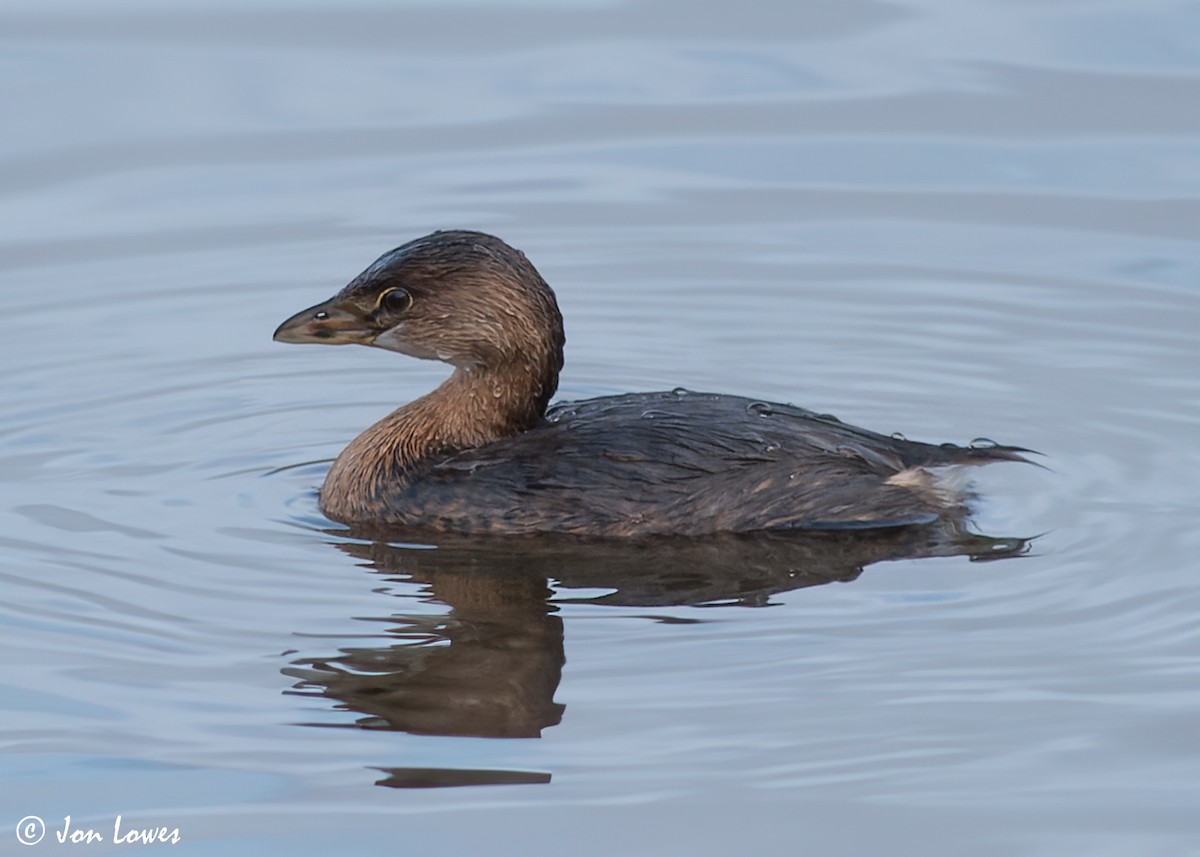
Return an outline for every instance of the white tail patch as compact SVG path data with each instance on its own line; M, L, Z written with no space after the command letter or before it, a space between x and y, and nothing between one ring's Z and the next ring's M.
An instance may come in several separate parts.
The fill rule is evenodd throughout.
M932 470L918 467L904 469L894 474L886 480L884 484L907 488L933 498L941 505L949 507L960 505L963 501L967 480L967 475L963 466L953 465Z

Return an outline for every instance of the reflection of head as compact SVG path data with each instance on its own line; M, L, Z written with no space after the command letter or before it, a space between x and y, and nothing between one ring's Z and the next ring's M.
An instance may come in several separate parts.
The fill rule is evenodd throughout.
M451 575L431 583L434 598L453 607L448 615L393 616L385 620L393 625L387 631L399 641L386 647L342 649L337 656L309 661L284 671L299 680L298 692L317 692L364 716L355 723L359 728L407 731L411 733L487 737L538 737L543 729L561 721L563 706L553 701L564 660L561 618L548 612L546 582L523 576Z

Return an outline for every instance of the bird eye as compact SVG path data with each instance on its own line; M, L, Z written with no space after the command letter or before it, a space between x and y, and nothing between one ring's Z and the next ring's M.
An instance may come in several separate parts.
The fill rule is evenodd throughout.
M386 310L392 313L399 313L408 309L412 303L412 297L404 288L394 287L388 289L381 294L378 300L377 306Z

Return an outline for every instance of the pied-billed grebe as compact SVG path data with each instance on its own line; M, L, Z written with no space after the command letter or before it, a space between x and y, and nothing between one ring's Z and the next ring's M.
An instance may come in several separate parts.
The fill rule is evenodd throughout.
M363 344L453 364L454 373L437 390L394 411L356 437L333 463L319 497L326 516L349 525L492 534L554 532L605 536L678 535L782 529L857 529L923 524L963 512L963 496L941 482L930 468L1023 459L1018 447L932 445L874 433L795 407L737 397L682 391L627 394L559 404L547 410L563 363L564 330L554 294L525 256L496 237L476 232L446 230L416 239L382 256L331 299L292 316L275 331L275 340L294 343Z

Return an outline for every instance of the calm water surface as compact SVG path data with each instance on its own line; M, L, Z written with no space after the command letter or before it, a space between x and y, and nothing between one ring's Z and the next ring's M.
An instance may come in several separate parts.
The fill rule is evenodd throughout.
M278 3L8 0L0 10L5 134L0 135L0 285L6 302L0 423L1 838L29 814L47 820L46 851L66 817L111 839L112 823L180 828L179 854L402 853L1200 855L1200 567L1200 57L1195 4L1128 0L1030 3L924 0L724 4L713 2ZM555 543L368 544L321 518L314 495L330 459L360 428L443 379L446 368L376 351L282 347L269 340L282 318L329 295L384 250L439 226L489 229L524 249L558 291L569 331L561 398L681 386L794 402L910 438L964 441L982 435L1043 450L1051 470L1002 465L979 474L978 534L1038 539L942 551L923 537L829 541L767 539L613 548Z

